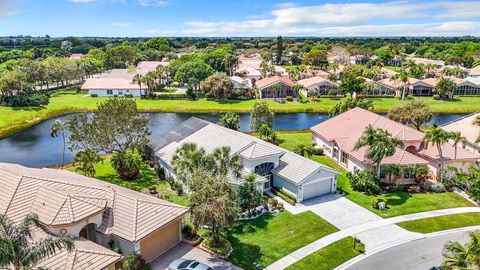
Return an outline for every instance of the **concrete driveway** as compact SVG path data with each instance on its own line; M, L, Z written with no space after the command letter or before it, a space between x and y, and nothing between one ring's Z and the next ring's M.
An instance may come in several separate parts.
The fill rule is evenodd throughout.
M311 211L326 220L333 225L341 230L354 226L384 219L379 216L359 205L338 194L328 194L304 202L295 206L284 203L286 210L294 214L298 214L307 211ZM366 250L372 250L394 241L415 236L417 234L408 231L396 225L389 225L383 227L370 230L356 235L366 246Z
M206 264L216 270L241 270L241 269L224 260L217 258L206 252L200 249L184 243L180 243L153 261L151 264L153 270L165 270L170 263L176 259L181 258L195 260Z

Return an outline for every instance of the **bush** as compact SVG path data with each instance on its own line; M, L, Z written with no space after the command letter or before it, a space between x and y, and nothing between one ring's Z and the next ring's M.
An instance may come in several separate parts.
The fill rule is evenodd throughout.
M196 98L196 95L193 90L193 87L192 86L188 86L186 92L187 97L188 95L188 99L193 100L197 99Z
M161 100L178 100L187 99L190 97L186 94L159 94L158 96L157 94L155 98Z
M328 91L327 95L330 96L337 96L338 94L338 90L336 89L332 89Z
M437 193L441 193L446 192L446 188L445 187L442 183L438 182L434 183L429 187L430 192L431 191Z
M268 200L268 204L270 204L273 208L277 207L278 203L278 202L277 200L273 198L269 198Z
M290 102L294 100L295 99L291 96L287 96L286 99L286 100Z
M172 189L172 190L176 191L177 195L182 195L183 193L183 184L179 182L175 181L174 182L170 184Z
M433 99L436 100L440 100L440 98L441 100L440 95L436 94L434 96L433 94Z
M382 198L376 198L376 197L372 199L371 206L376 209L379 209L379 203L384 202L385 204L385 208L386 206L386 200L385 200Z
M283 210L284 208L284 204L280 202L277 204L277 208L280 210Z
M2 96L0 93L0 105L15 107L38 106L44 106L49 104L49 100L50 96L47 92L40 92L36 91L38 92L23 93L15 95L9 96Z
M272 191L273 189L274 194L278 196L287 202L293 205L295 205L297 201L295 196L284 189L278 189L277 187L273 187Z
M124 97L127 98L133 98L133 94L125 94Z
M352 174L353 173L348 173L348 177L352 186L352 187L355 191L359 191L364 192L369 195L373 194L377 194L380 192L380 188L379 181L375 175L373 173L366 170L360 170L356 172Z
M218 255L223 256L229 255L228 254L232 248L231 243L226 239L220 236L218 242L214 242L212 237L208 237L203 241L202 246L204 247Z
M123 264L123 268L126 270L151 270L151 266L145 262L141 255L134 253L131 254L125 258L125 260Z
M188 222L186 222L182 230L184 237L185 237L189 240L193 241L197 239L198 239L199 236L198 236L197 232L192 223Z
M91 97L95 98L99 96L96 94L90 94L90 98Z
M324 150L325 149L321 148L314 147L313 150L313 155L322 156L324 155Z
M157 165L155 165L154 168L156 174L160 181L161 180L165 180L165 172L164 168Z

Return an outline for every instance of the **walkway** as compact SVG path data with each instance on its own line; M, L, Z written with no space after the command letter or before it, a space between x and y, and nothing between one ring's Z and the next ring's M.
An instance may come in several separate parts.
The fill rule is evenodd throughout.
M377 229L400 222L425 218L447 215L454 214L474 212L480 212L480 208L476 207L464 207L460 208L445 209L418 213L371 221L356 225L339 231L324 237L289 254L265 268L270 270L279 269L284 269L305 257L321 249L326 246L346 237L351 236L356 236L362 233ZM395 241L390 241L381 246L378 246L373 249L368 250L369 253L384 249L390 246L395 245ZM410 237L402 238L401 241L406 241L416 239L421 235L419 234L413 233Z

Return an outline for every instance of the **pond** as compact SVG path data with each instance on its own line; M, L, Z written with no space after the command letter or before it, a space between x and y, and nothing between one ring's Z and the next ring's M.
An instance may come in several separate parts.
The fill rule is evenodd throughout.
M61 163L62 149L62 141L61 137L52 138L50 135L50 128L52 124L56 119L66 120L70 117L67 115L50 119L4 139L0 140L0 162L5 162L16 163L32 167L42 167L49 166ZM190 117L195 116L211 122L217 122L221 114L213 113L192 114L182 113L147 113L152 136L156 136L166 131ZM274 129L279 130L294 130L307 129L330 118L328 115L316 113L300 113L282 114L278 113L275 117L274 124ZM436 114L430 124L435 123L441 125L464 116L464 114ZM250 131L249 124L249 114L240 114L241 119L240 126L240 131ZM65 157L66 162L70 162L75 154L67 149Z

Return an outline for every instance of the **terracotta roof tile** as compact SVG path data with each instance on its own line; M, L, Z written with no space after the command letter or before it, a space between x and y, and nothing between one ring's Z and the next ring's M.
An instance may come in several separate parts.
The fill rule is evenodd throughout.
M285 84L289 86L293 86L294 84L290 79L286 77L276 76L272 76L259 80L256 84L259 89L260 89L264 88L276 83L281 83Z

